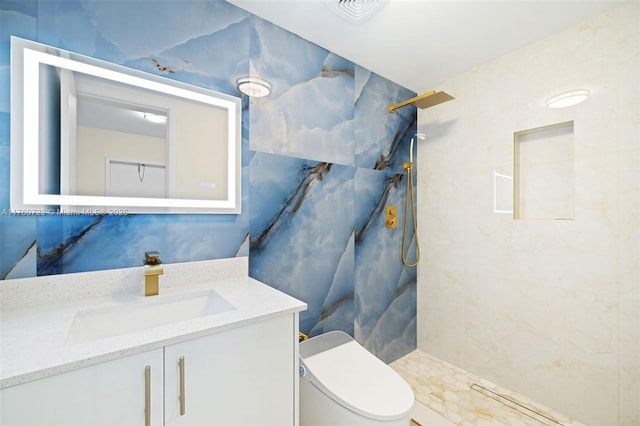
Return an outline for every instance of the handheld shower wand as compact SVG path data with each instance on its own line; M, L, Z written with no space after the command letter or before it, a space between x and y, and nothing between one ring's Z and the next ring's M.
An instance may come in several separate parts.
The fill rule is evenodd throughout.
M410 163L412 166L413 162L413 151L414 139L412 136L410 143Z

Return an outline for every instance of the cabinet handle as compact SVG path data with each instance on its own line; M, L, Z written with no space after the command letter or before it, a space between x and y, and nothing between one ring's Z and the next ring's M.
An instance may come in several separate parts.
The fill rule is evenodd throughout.
M182 417L185 413L185 360L183 355L179 359L179 388L180 386L179 393L180 414Z
M151 426L151 393L150 395L151 389L151 367L146 365L145 370L145 426Z

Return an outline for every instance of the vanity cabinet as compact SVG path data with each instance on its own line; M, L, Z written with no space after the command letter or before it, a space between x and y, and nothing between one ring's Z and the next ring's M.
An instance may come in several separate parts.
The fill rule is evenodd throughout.
M0 422L3 426L23 425L98 426L225 425L280 426L297 424L297 314L278 316L181 343L7 388L1 391ZM145 400L148 395L150 416L146 419Z
M152 425L162 426L163 408L161 403L153 403L163 399L163 349L157 349L152 351L115 360L7 388L1 391L0 422L2 426L26 425L33 426L84 426L145 425L146 379L150 383L148 398L151 404L150 417Z
M230 331L171 346L165 347L165 426L208 425L225 425L278 426L293 425L295 417L294 404L296 384L297 330L294 337L294 325L292 316L274 318ZM185 391L181 398L181 387ZM181 400L183 411L181 416Z

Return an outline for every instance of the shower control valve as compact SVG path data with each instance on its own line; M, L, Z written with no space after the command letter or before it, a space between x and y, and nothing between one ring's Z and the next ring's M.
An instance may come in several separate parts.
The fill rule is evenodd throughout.
M386 209L386 227L390 229L396 229L397 225L397 210L396 206L387 206Z

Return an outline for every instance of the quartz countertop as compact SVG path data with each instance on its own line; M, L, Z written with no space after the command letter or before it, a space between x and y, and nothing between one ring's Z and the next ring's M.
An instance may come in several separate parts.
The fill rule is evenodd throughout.
M4 303L5 296L11 300L9 292L16 291L17 286L11 289L2 289L2 309L0 343L0 389L107 361L159 348L260 321L274 316L297 313L306 309L306 304L250 277L241 275L214 279L201 277L202 281L194 284L178 285L174 281L164 286L161 278L159 296L144 297L139 291L102 291L100 296L86 298L70 296L78 292L66 291L66 301L56 300L49 302ZM234 309L192 319L123 334L75 343L67 343L67 337L77 312L113 306L132 306L212 290L224 298ZM46 277L31 279L30 285L34 291L40 285L46 285ZM71 281L83 281L82 274L69 274L74 276ZM82 285L79 292L86 295L86 285ZM176 282L180 274L176 274Z

